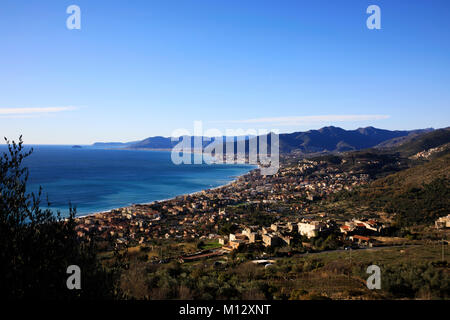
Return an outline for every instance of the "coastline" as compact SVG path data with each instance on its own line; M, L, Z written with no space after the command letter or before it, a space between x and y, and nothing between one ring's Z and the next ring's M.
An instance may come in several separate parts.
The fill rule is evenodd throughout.
M151 205L157 203L162 203L176 200L177 198L187 196L192 196L201 193L209 191L216 190L229 186L236 182L242 177L260 168L259 165L249 165L254 167L249 170L249 171L243 174L237 176L233 176L232 180L224 184L214 187L200 190L189 193L186 193L173 196L174 197L158 200L154 200L150 202L139 203L135 203L121 207L118 207L103 211L94 212L90 213L86 213L79 215L75 216L75 220L89 217L93 217L97 215L101 215L110 213L116 210L127 208L134 206L138 206ZM239 162L235 164L240 164Z

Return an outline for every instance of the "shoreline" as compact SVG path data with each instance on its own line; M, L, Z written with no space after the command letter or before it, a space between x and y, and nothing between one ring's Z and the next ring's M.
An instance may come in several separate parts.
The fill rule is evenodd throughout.
M93 216L102 214L106 214L110 213L114 210L117 210L130 207L137 205L139 206L150 205L157 203L161 203L174 200L179 197L187 196L191 196L203 192L215 190L226 187L234 183L244 176L260 168L258 165L250 165L254 167L247 172L243 174L233 177L233 179L225 184L210 188L200 190L189 193L180 194L172 197L160 200L154 200L150 202L140 203L135 203L128 205L120 207L116 207L108 210L89 213L78 215L75 216L75 220ZM241 163L236 163L239 164Z

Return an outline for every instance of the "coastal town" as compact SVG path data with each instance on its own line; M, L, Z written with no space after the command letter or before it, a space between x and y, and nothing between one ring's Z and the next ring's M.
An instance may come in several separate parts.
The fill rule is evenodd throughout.
M263 176L255 169L224 186L149 204L136 204L131 206L78 218L76 230L79 237L83 239L95 238L124 247L143 246L156 240L163 241L211 241L217 244L214 250L185 252L180 259L190 257L194 254L204 257L225 254L249 245L258 245L266 248L296 246L309 250L317 249L311 240L318 237L331 239L343 248L365 248L383 244L383 236L389 229L390 223L371 212L360 217L340 218L314 209L313 202L344 190L350 191L369 182L371 177L363 171L343 171L339 164L304 159L293 163L285 160L278 173L272 176ZM271 220L255 221L254 217L271 217ZM366 160L365 165L376 165L373 160Z
M23 306L46 300L60 303L93 301L103 318L123 305L128 314L141 305L149 315L181 320L303 317L308 308L319 317L353 316L384 311L376 306L400 304L398 310L415 312L414 307L436 311L436 304L448 309L450 298L450 73L450 44L450 0L368 1L357 0L287 1L59 1L51 0L31 1L1 0L0 19L2 27L0 89L0 298L17 313L11 301ZM98 301L111 303L113 307L99 308ZM60 313L51 308L42 308L47 313Z
M273 175L262 175L260 168L252 169L226 185L147 204L135 204L109 211L76 218L76 231L80 242L97 243L99 261L110 267L123 266L124 270L120 281L121 289L131 297L158 299L303 299L379 299L397 297L448 297L448 264L446 251L450 229L450 216L448 212L448 154L441 147L425 148L420 145L403 151L367 150L336 153L318 153L306 156L300 152L281 155L279 171ZM374 291L366 286L367 268L373 265L379 266L384 276L381 291ZM432 274L432 281L421 277L425 273ZM398 287L399 279L406 287Z

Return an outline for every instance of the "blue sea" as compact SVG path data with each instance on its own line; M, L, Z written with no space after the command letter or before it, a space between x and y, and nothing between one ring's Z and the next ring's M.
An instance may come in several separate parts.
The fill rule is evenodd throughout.
M46 199L47 195L53 211L60 210L63 216L68 216L69 202L77 208L77 215L83 215L112 209L139 203L147 203L157 200L163 200L177 196L223 185L233 180L238 176L248 172L255 167L243 164L228 165L224 164L210 165L205 164L191 165L174 165L171 160L171 153L167 151L156 151L101 149L90 147L74 148L70 146L42 146L33 146L34 152L25 160L25 165L30 171L28 191L36 192L41 185L43 189L43 203L46 207ZM0 153L6 152L6 146L0 146Z

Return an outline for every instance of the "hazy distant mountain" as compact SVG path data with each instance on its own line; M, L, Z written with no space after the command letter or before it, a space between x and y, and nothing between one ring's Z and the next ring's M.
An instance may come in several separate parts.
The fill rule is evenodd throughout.
M123 148L131 145L137 142L129 142L125 143L119 142L97 142L92 145L93 147L106 148Z
M297 152L306 154L322 152L338 152L365 149L377 146L384 142L394 139L399 139L410 136L415 136L434 129L392 131L371 127L361 128L354 130L347 130L337 127L330 126L315 130L311 130L304 132L297 132L286 134L280 134L279 138L280 142L280 152L283 153ZM94 146L103 147L119 147L137 149L172 149L179 141L172 142L171 137L154 136L137 142L125 143L95 143ZM246 150L248 150L248 139L254 139L254 137L247 138L239 137L236 140L246 139ZM203 147L210 143L210 141L203 143Z
M156 137L150 137L132 144L131 143L130 148L134 148L137 149L141 148L152 149L170 149L178 143L178 141L172 142L170 137L154 136Z
M181 141L181 138L175 139L173 142L171 137L154 136L156 137L150 137L138 142L131 144L128 148L137 149L171 149ZM205 139L202 143L203 147L209 144L213 140L209 141ZM187 138L191 138L191 147L194 148L194 137L187 136ZM202 138L201 136L197 138Z

